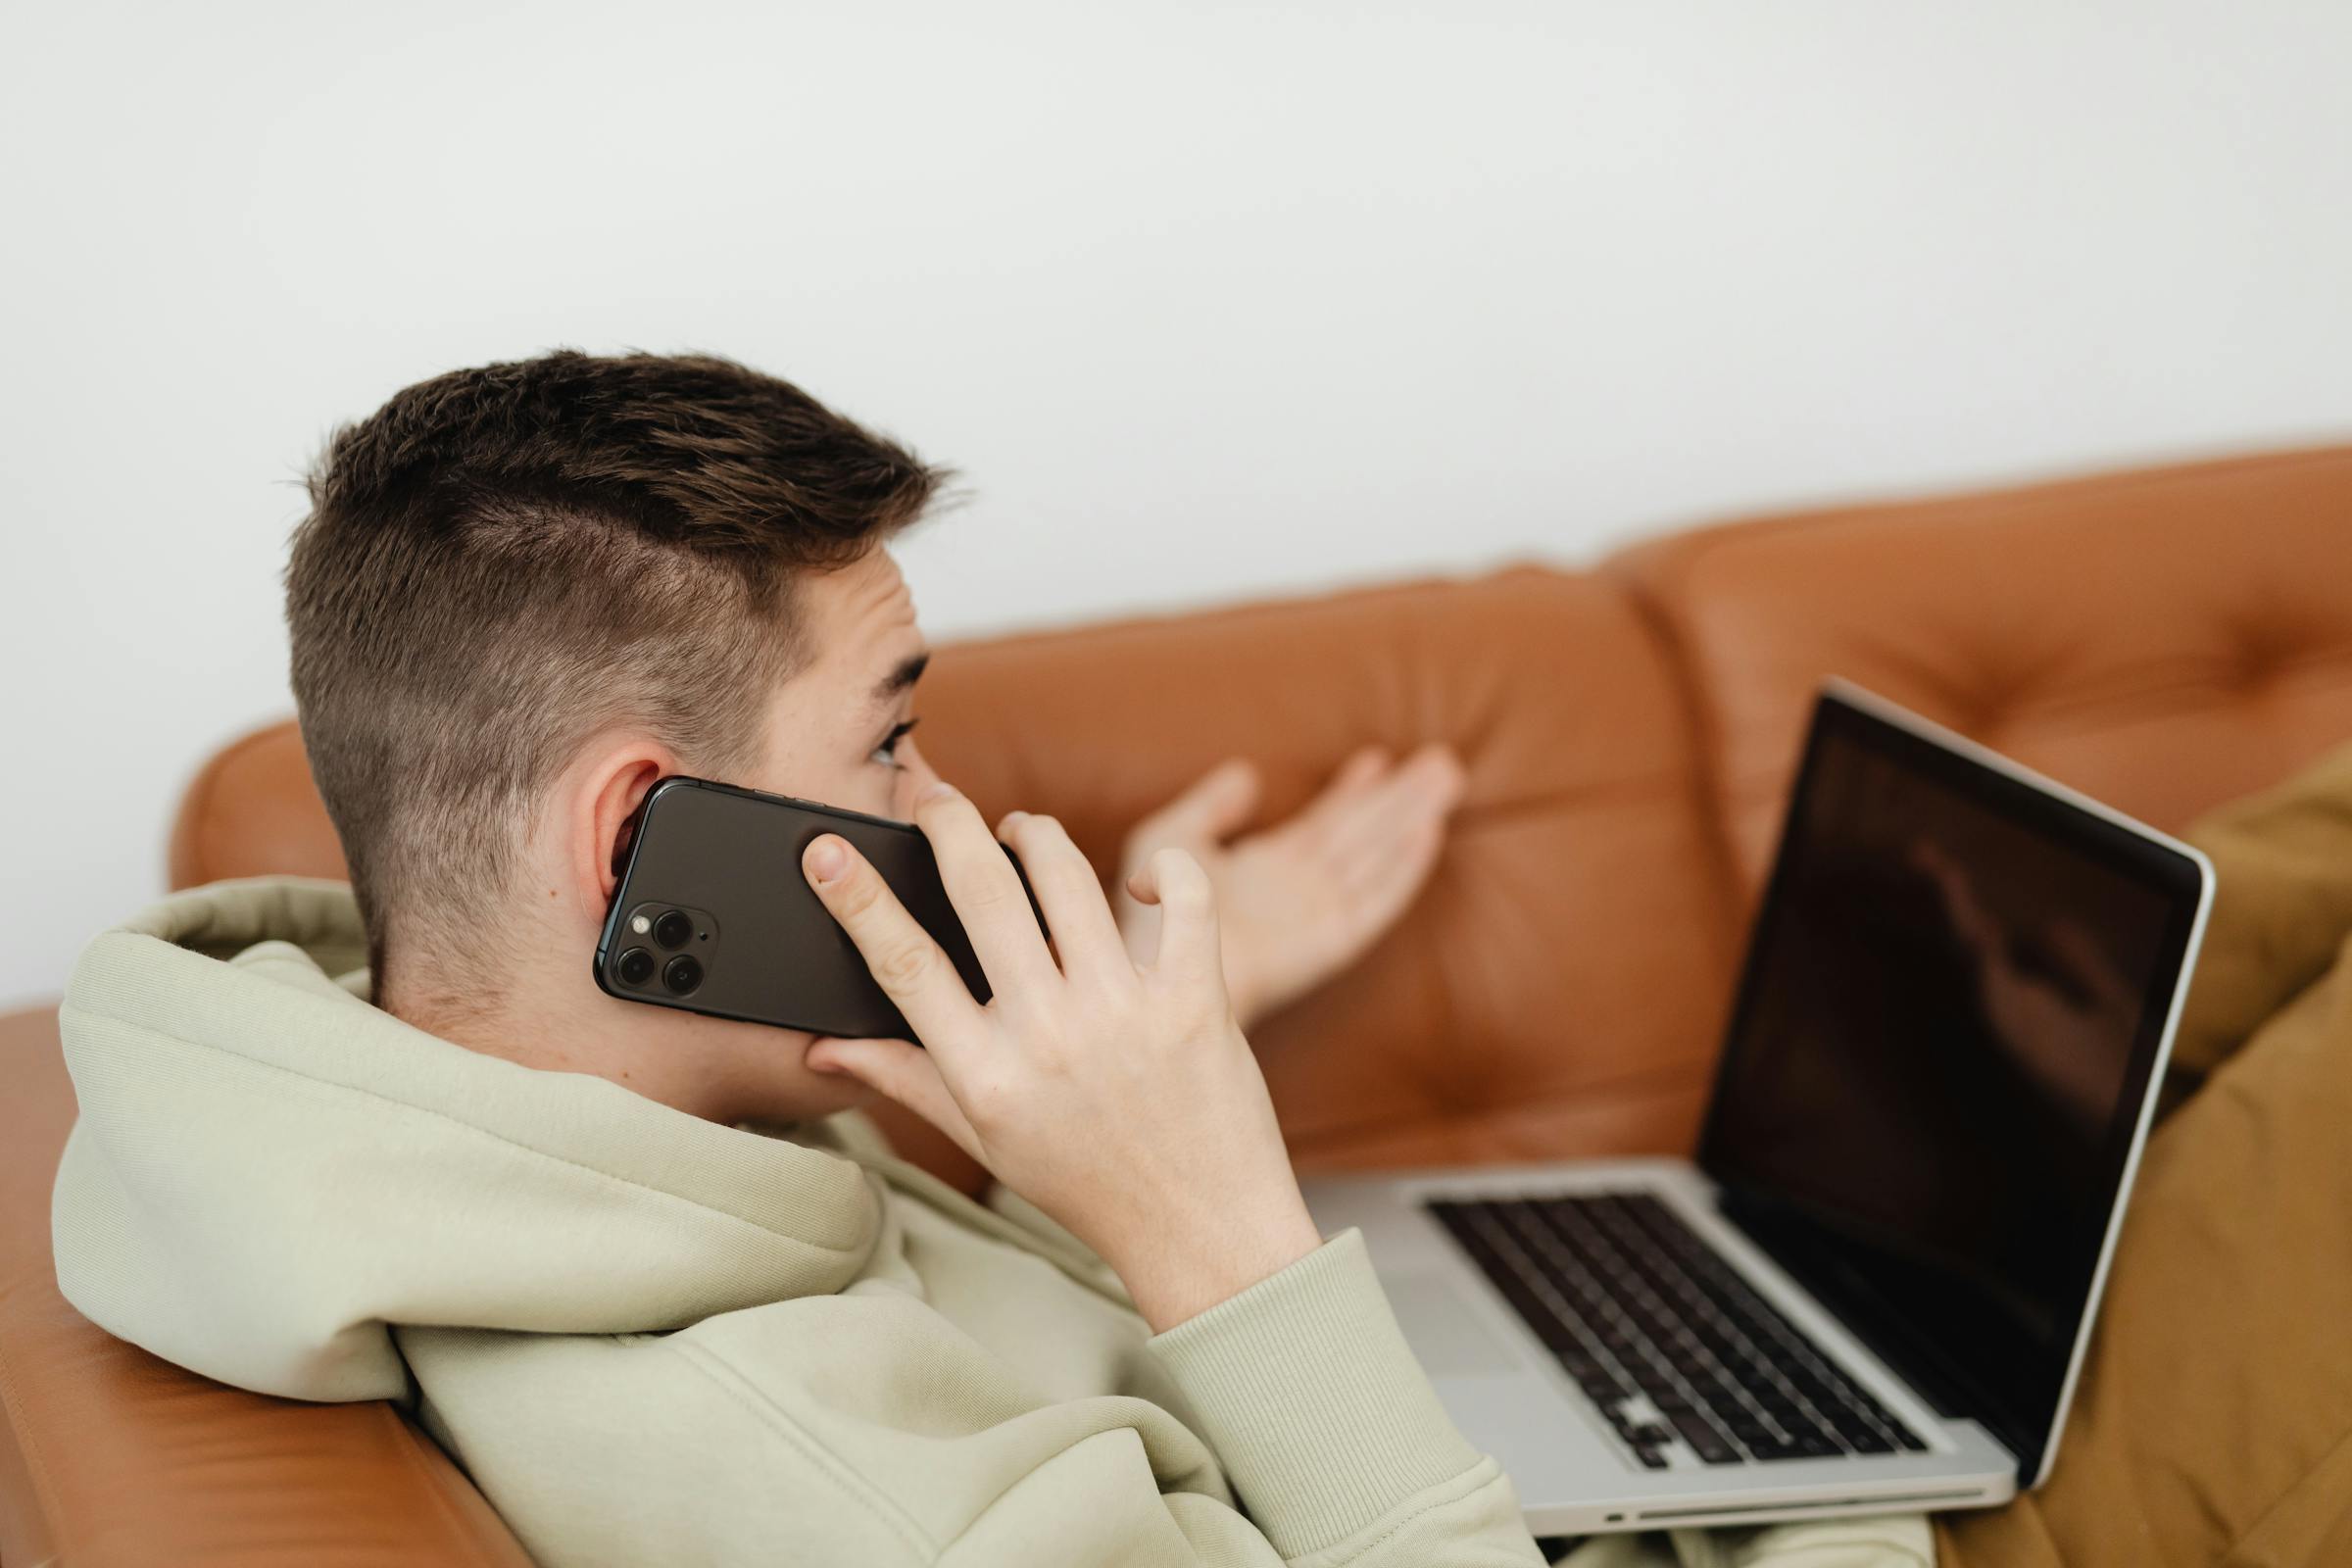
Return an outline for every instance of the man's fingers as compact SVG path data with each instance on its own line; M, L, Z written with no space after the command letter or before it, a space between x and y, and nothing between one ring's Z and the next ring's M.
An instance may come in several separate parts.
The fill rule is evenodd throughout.
M1409 825L1379 855L1352 861L1342 867L1336 880L1352 905L1361 910L1366 923L1381 928L1409 903L1433 871L1446 841L1443 823L1427 818Z
M1385 778L1394 776L1387 748L1374 744L1361 747L1348 757L1323 789L1289 820L1281 831L1296 831L1309 836L1332 833L1356 810Z
M1376 743L1363 746L1349 756L1336 772L1327 789L1344 791L1367 783L1381 774L1389 762L1389 753L1385 747Z
M1017 873L971 801L941 783L916 801L915 820L932 847L946 890L993 990L998 995L1020 996L1058 981L1060 976Z
M1334 857L1353 858L1384 853L1389 843L1422 820L1442 820L1459 801L1465 778L1460 764L1446 748L1435 745L1424 748L1375 785L1348 800L1331 823L1326 840Z
M1017 853L1050 929L1054 950L1065 974L1107 975L1132 972L1117 924L1093 869L1057 818L1017 811L1008 813L999 826L999 837Z
M951 961L926 930L907 912L871 864L838 834L823 834L811 841L803 854L803 869L819 899L855 944L880 988L897 1005L920 1038L934 1048L955 1049L978 1020L978 1007Z
M814 1071L843 1073L914 1112L953 1140L975 1159L985 1159L978 1140L945 1081L934 1056L904 1040L820 1038L809 1047L804 1059Z
M1232 758L1216 765L1154 813L1137 825L1133 836L1144 842L1214 843L1240 830L1254 813L1261 786L1256 766L1246 759Z
M1198 978L1205 974L1223 982L1217 920L1211 882L1198 860L1185 850L1169 847L1156 851L1130 880L1130 889L1141 902L1157 906L1160 912L1158 943L1151 967L1173 977Z

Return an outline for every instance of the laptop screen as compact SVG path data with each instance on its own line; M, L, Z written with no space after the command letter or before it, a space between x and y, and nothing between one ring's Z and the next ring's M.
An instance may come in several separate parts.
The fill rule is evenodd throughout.
M2201 911L2205 874L2180 848L1830 692L1818 705L1778 858L1755 927L1699 1157L1724 1192L1726 1211L1947 1414L1976 1417L2020 1455L2022 1479L2038 1478L2064 1396Z

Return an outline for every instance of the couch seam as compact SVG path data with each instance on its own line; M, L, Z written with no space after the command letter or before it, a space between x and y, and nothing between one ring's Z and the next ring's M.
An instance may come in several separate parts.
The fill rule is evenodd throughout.
M1729 775L1723 764L1722 750L1687 628L1639 573L1612 563L1603 564L1643 629L1674 692L1691 759L1682 788L1685 808L1699 818L1715 891L1716 940L1725 946L1717 957L1730 963L1728 972L1710 977L1713 983L1727 987L1737 982L1743 894L1729 822Z

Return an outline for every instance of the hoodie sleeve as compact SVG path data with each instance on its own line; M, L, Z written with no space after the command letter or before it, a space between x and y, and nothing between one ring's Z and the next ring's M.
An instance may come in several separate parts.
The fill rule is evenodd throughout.
M546 1568L645 1561L929 1568L1525 1568L1542 1564L1507 1477L1453 1430L1398 1331L1354 1231L1148 1345L1194 1417L1189 1426L1164 1404L1128 1395L1043 1401L921 1300L888 1290L780 1303L670 1334L600 1338L405 1328L399 1337L420 1379L425 1420Z
M1151 1341L1151 1348L1189 1399L1246 1513L1194 1493L1161 1494L1136 1446L1095 1438L1054 1456L1001 1495L940 1561L955 1568L1012 1568L1015 1564L1090 1565L1298 1564L1456 1568L1542 1564L1508 1477L1456 1432L1404 1341L1370 1264L1360 1234L1351 1229L1277 1274Z

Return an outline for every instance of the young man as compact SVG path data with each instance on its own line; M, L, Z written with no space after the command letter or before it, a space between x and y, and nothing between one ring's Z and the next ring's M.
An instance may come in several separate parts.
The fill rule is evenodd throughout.
M1050 819L1015 815L991 832L904 738L922 644L884 542L921 512L935 475L785 385L716 360L547 358L425 382L335 440L288 573L296 690L311 758L349 856L354 887L274 879L185 893L95 942L77 965L60 1020L81 1112L58 1176L53 1229L61 1286L88 1317L176 1362L249 1388L311 1399L407 1398L544 1563L1446 1565L1537 1562L1507 1480L1451 1429L1401 1341L1352 1233L1325 1241L1307 1224L1243 1029L1360 953L1423 880L1460 779L1449 758L1357 759L1298 820L1228 844L1250 802L1247 769L1222 768L1137 832L1115 908ZM2352 749L2195 828L2221 888L2175 1060L2185 1101L2151 1137L2056 1474L2041 1492L1987 1512L1840 1523L1675 1541L1686 1565L2024 1568L2352 1562L2352 1228L2341 1223L2352 1147ZM856 857L813 846L806 870L929 1046L808 1038L608 1000L587 973L632 806L669 772L699 773L914 818L934 843L997 994L978 1008ZM1004 1182L984 1207L891 1157L851 1106L870 1086L929 1116ZM1054 931L1047 947L996 844L1020 853ZM1579 1568L1654 1561L1638 1538L1587 1546Z
M1306 1216L1244 1027L1358 956L1425 879L1461 779L1450 756L1358 757L1298 819L1228 844L1252 793L1247 767L1222 768L1137 832L1115 908L1056 822L1016 812L995 828L928 769L906 734L924 644L886 544L930 499L936 473L783 383L719 360L561 355L447 375L409 389L331 444L287 572L294 686L312 765L348 856L352 887L278 880L198 889L92 944L62 1015L82 1112L58 1176L55 1242L63 1290L93 1321L176 1362L250 1389L309 1399L407 1398L543 1563L1498 1565L1539 1561L1507 1479L1454 1432L1398 1334L1353 1232L1324 1240ZM846 843L817 840L803 868L924 1042L823 1040L609 999L588 974L633 809L657 779L681 772L913 819L928 836L997 995L984 1008ZM1003 1185L982 1206L895 1159L850 1108L874 1089L906 1103L990 1166ZM1053 932L1040 936L998 840L1018 852Z

